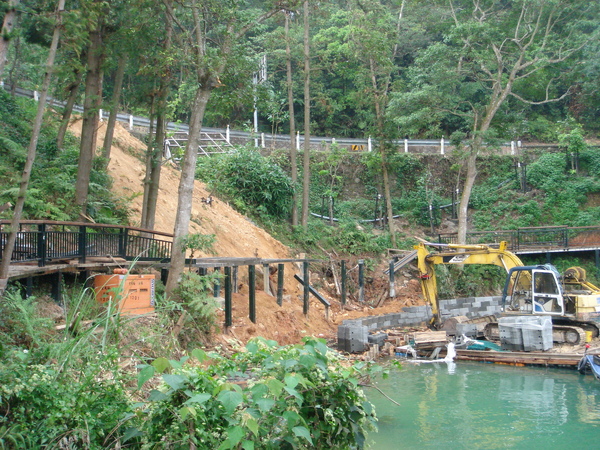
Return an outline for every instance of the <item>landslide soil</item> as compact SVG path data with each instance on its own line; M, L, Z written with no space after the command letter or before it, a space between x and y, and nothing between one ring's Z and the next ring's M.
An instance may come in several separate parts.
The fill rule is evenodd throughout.
M233 326L217 339L224 341L234 338L243 344L252 337L260 336L286 344L299 342L304 336L315 336L335 340L338 325L346 319L397 312L403 307L422 304L419 283L406 272L396 279L396 299L387 298L388 281L381 266L368 278L366 289L366 302L359 304L352 301L342 306L337 295L333 277L321 274L331 271L318 269L311 274L311 282L331 303L329 317L325 318L325 308L311 296L309 315L305 317L302 310L302 289L293 274L301 272L294 263L285 263L284 297L283 306L278 306L275 297L264 292L262 274L257 273L257 320L255 325L248 318L248 303L247 270L240 266L239 292L233 295ZM194 190L190 233L214 234L216 238L213 254L196 253L192 257L256 257L266 259L281 259L298 257L292 250L255 225L245 216L237 212L225 202L213 196L213 202L209 206L204 200L211 196L204 183L196 181ZM118 196L128 199L130 207L130 224L135 226L140 224L145 166L143 159L146 146L117 122L108 170L113 180L113 190ZM155 230L172 233L175 222L180 172L169 162L162 168L155 225ZM69 128L76 137L81 135L81 120L75 120ZM104 121L99 128L97 147L102 149L105 126ZM350 263L349 277L356 276L356 268ZM223 314L221 310L218 323L222 323ZM271 276L271 280L276 282L277 274Z

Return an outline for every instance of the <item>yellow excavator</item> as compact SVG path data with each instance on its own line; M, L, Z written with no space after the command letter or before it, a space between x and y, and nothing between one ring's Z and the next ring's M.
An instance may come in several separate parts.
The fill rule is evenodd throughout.
M472 264L495 265L503 268L508 273L502 295L501 316L528 314L550 316L553 324L553 340L558 343L577 345L585 342L587 337L586 330L594 338L600 336L600 289L586 280L586 271L579 267L569 268L562 277L552 265L525 266L518 256L507 250L507 243L503 241L496 247L485 245L438 244L423 242L416 246L419 274L423 295L432 308L431 326L437 328L441 327L441 320L435 272L435 266L441 264ZM498 325L495 317L488 318L485 335L491 338L496 338ZM437 248L437 251L430 252L426 246Z

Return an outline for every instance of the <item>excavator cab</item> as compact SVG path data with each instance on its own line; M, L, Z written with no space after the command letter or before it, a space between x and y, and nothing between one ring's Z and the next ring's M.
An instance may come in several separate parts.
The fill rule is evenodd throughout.
M562 294L557 270L553 266L545 265L543 266L521 266L510 269L504 289L502 303L504 311L522 314L551 315L564 315L564 300Z

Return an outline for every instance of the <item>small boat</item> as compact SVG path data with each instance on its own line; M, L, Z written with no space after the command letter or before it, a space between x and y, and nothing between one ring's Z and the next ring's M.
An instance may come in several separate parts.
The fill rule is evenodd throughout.
M600 380L600 355L589 355L585 354L578 364L578 371L582 374L589 372L591 372L597 380Z

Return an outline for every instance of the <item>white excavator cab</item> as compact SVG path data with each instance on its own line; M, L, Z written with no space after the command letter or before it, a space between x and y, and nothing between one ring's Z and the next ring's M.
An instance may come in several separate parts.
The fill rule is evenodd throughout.
M550 315L564 316L564 301L556 269L551 266L522 266L513 268L509 271L503 294L503 311L523 314Z

